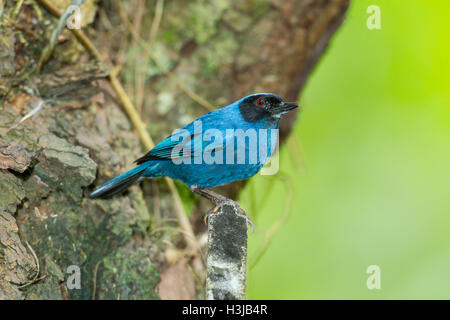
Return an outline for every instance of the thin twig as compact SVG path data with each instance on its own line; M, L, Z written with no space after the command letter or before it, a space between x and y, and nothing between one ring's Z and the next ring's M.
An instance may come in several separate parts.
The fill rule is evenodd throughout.
M8 131L14 129L18 126L23 122L29 118L33 116L39 112L45 105L45 101L41 99L38 103L36 107L34 108L28 113L19 120L20 121L8 129Z
M19 0L18 2L17 0L16 6L13 11L11 16L12 18L12 19L16 20L19 14L24 1L25 0Z
M68 296L67 295L66 286L65 288L65 283L66 282L62 281L59 283L61 295L63 300L69 300Z
M149 50L156 38L158 32L162 17L164 5L164 0L157 0L154 17L152 21L152 24L150 29L149 40L149 45L148 43ZM139 34L138 31L137 34Z
M145 74L146 70L142 66L141 59L142 61L142 56L140 52L136 49L136 59L134 59L134 97L135 105L138 113L142 118L142 108L144 99L145 91ZM145 8L145 0L139 0L137 5L136 16L134 26L139 34L141 29L142 23L142 18ZM133 42L133 48L137 46L136 40Z
M97 59L101 60L101 57L99 52L93 44L87 37L80 29L71 29L71 31L85 48L91 56ZM62 14L59 9L50 2L51 1L45 0L35 0L38 2L52 14L58 18L60 18Z
M287 148L286 148L291 159L294 165L294 169L300 171L304 169L304 159L301 145L297 135L293 134L287 139L286 143L288 144Z
M148 133L145 125L142 121L139 115L136 111L131 101L117 77L120 67L116 67L111 70L108 78L112 87L116 93L131 121L135 127L141 140L144 145L146 149L150 149L154 147L154 143L152 139Z
M131 23L121 10L119 10L119 14L129 30L135 40L142 46L149 56L161 71L168 77L183 91L193 100L209 111L217 109L205 99L194 92L181 80L172 72L166 69L166 67L161 63L159 59L153 52L149 46L141 37L136 31Z
M96 293L97 281L97 275L99 266L103 261L104 260L99 260L101 261L98 261L94 268L93 281L93 286L91 300L95 300Z
M141 141L146 149L152 149L154 145L153 141L130 99L117 78L118 68L112 68L108 78L111 85L115 91L130 120L138 132ZM172 179L166 177L165 180L173 197L175 213L176 213L180 226L184 230L183 234L189 250L194 251L198 251L199 250L193 230L185 212L179 194ZM102 60L99 52L90 40L85 35L81 30L75 29L71 29L77 38L90 54L93 57L99 60ZM52 14L59 18L62 15L58 8L57 8L47 0L36 0L48 10Z
M62 13L60 17L57 25L54 29L50 38L48 45L46 45L42 52L37 65L36 69L39 74L42 68L44 63L50 58L56 45L56 40L63 30L66 25L71 13L71 12L67 10ZM86 0L72 0L72 5L80 6Z
M39 39L38 35L29 29L22 25L23 24L18 23L7 16L6 15L2 18L5 18L8 22L11 25L15 28L31 36L35 39Z
M151 149L155 146L153 141L146 129L144 124L129 98L126 94L125 91L116 77L118 70L116 67L109 75L109 79L111 84L119 98L131 121L135 126L142 141L147 150ZM191 225L184 210L181 199L174 183L170 178L164 177L165 181L168 186L173 198L175 210L180 226L184 231L186 243L191 250L197 251L198 247L196 242L194 233Z
M122 103L123 106L137 130L144 145L147 149L151 149L155 146L153 141L146 129L144 124L129 98L126 94L125 91L116 77L118 70L116 67L109 75L109 79L111 84ZM197 251L198 247L196 242L194 233L191 225L184 210L180 196L172 179L165 177L165 179L173 198L175 210L180 226L184 231L186 243L191 250Z
M38 277L40 272L40 267L39 260L35 252L31 246L29 244L27 240L26 242L27 248L28 248L32 255L35 262L37 266L37 270L35 275L33 279L29 282L23 285L17 287L20 288L24 288L32 284L45 278L48 275L43 275L42 277Z
M152 188L153 200L155 220L155 226L156 228L160 227L161 223L161 216L160 199L160 195L158 183L157 184L156 180L152 180Z
M250 269L254 268L263 256L268 248L273 238L278 231L288 218L291 212L290 208L292 201L294 192L293 191L293 184L291 179L289 175L279 172L280 178L284 183L286 188L287 194L284 205L282 216L273 224L269 230L265 233L263 243L257 251L256 256L250 263Z

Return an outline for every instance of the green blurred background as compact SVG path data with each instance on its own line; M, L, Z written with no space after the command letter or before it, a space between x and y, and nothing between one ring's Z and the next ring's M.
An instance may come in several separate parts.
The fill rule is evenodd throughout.
M256 231L249 236L249 263L254 263L268 230L280 221L291 189L294 195L289 206L289 216L269 242L266 252L248 274L248 299L337 299L450 298L450 110L449 23L450 1L353 0L347 18L332 40L329 48L312 74L299 100L303 108L294 132L280 154L280 173L277 177L257 176L252 178L241 198L243 207L256 209ZM369 30L366 25L368 6L374 4L381 8L381 30ZM366 269L371 265L378 265L381 269L381 290L368 290Z

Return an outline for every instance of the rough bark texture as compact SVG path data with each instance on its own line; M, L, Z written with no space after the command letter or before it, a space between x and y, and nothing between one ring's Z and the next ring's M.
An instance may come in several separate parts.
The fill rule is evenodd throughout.
M208 238L206 262L207 273L206 278L206 299L211 300L241 300L245 299L246 277L247 245L247 220L244 215L239 215L235 207L231 203L220 206L215 212L208 215Z
M17 1L7 0L4 5L0 30L0 299L153 299L159 297L157 287L170 262L177 261L178 271L191 272L186 259L173 258L172 249L181 246L179 232L154 227L154 217L173 218L170 197L163 183L144 183L145 196L138 186L132 187L128 194L109 200L89 201L85 196L93 188L132 166L131 162L143 153L138 139L105 78L108 72L105 66L92 60L67 29L61 33L51 57L44 65L41 74L36 73L37 62L58 21L33 0ZM308 74L326 47L330 38L343 19L349 0L331 0L165 1L161 23L156 33L151 32L155 14L155 1L98 1L88 0L82 7L82 27L98 48L115 64L123 64L121 77L156 142L174 130L206 112L157 67L131 36L122 18L127 17L149 43L158 60L189 88L215 105L224 105L252 92L275 92L289 100L296 100ZM185 277L174 278L167 273L159 287L164 288L165 295L178 297L177 286L188 292L181 297L203 296L200 284L185 286L177 284L177 280L187 282ZM67 280L72 275L67 269L74 264L81 269L81 289L68 289ZM296 115L290 115L282 124L282 138L290 131ZM186 204L196 201L183 186L178 186ZM69 5L70 0L51 1L62 10ZM241 185L235 184L223 191L234 196ZM200 221L202 216L194 214L192 219ZM20 122L31 111L34 115Z

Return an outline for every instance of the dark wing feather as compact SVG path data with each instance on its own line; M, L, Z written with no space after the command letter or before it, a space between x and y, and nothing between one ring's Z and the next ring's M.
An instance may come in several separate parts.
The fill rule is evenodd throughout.
M191 157L191 155L183 155L183 148L178 155L172 155L173 148L181 143L183 143L179 141L172 141L172 135L165 139L146 154L140 158L134 161L135 163L140 164L150 160L166 160L179 159L187 157ZM193 134L184 140L183 141L184 144L190 143L193 138L195 138L195 134Z

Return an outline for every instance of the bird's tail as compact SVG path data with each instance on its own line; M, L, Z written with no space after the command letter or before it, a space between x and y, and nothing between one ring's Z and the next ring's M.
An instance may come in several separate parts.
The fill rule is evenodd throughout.
M148 163L144 163L131 170L130 170L119 176L107 182L101 186L91 193L88 197L91 199L104 198L108 198L126 189L138 181L146 170L149 168Z

